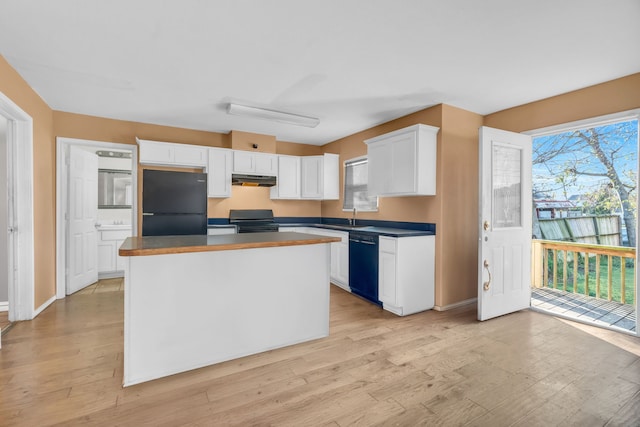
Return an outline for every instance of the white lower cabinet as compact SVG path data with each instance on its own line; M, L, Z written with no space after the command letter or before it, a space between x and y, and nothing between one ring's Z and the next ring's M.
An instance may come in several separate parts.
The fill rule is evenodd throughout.
M420 236L396 238L384 236L380 236L379 241L379 299L383 304L384 309L401 316L432 309L435 301L434 286L435 276L434 272L435 258L435 236Z
M341 238L340 242L331 243L331 253L330 257L331 261L330 278L331 282L345 290L350 292L349 283L349 233L345 232L330 230L314 227L280 227L279 231L284 232L289 231L321 235L323 236Z
M221 235L236 234L236 228L234 227L209 227L207 230L207 235Z
M118 250L126 238L131 236L131 228L118 227L117 229L108 229L98 228L98 273L100 278L121 277L124 275L125 263L125 258L118 255Z

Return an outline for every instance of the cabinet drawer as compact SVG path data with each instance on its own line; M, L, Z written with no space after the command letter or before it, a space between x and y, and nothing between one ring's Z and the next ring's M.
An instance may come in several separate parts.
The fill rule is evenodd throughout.
M391 253L396 253L396 239L381 236L379 240L380 250L381 251Z
M221 235L236 234L236 228L234 227L212 227L207 229L207 235Z
M105 241L116 240L123 240L131 236L131 231L127 230L108 230L106 231L101 231L101 240Z

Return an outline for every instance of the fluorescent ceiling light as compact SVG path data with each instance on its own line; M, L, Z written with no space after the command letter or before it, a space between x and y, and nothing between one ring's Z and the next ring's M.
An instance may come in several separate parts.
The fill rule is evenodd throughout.
M309 127L316 127L320 121L318 118L262 107L251 106L234 103L229 103L227 109L227 113L235 115L256 118L294 125Z

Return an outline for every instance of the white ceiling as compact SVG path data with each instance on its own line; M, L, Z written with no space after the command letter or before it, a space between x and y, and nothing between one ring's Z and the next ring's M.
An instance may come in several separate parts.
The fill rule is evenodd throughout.
M225 133L233 129L277 136L278 140L320 145L435 104L447 103L482 115L635 73L640 72L640 0L288 0L2 0L0 7L0 52L53 109L97 116ZM322 123L314 129L228 115L224 108L231 99L261 104L319 117Z

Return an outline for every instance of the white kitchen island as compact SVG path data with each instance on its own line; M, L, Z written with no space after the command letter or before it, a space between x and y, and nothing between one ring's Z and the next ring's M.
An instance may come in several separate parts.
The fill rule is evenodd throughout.
M328 336L329 330L329 297L330 243L339 239L309 234L285 232L204 236L129 237L121 247L118 254L125 257L124 386L130 385L281 347Z

